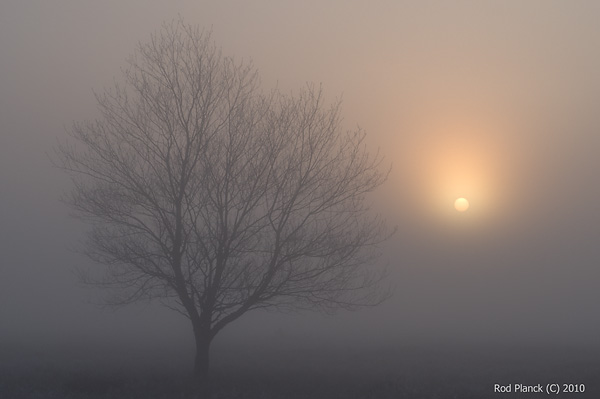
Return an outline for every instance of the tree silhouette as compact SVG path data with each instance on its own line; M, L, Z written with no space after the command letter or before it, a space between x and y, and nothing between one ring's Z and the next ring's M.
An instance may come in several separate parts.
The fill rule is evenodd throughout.
M360 129L352 132L341 131L339 102L325 108L320 90L308 85L299 95L261 94L257 73L251 65L223 56L207 33L178 21L163 26L147 43L140 43L125 69L123 83L96 95L101 115L96 121L73 124L69 138L57 147L59 165L71 174L74 187L64 198L77 215L92 225L83 250L95 261L105 266L100 280L93 282L117 288L113 303L122 304L141 299L161 298L163 303L190 319L196 343L195 374L200 382L207 379L209 368L209 346L216 334L247 311L260 308L304 308L328 310L378 304L390 293L380 285L385 274L372 266L378 254L377 245L389 235L379 215L371 215L365 196L379 186L387 175L380 171L381 157L367 154L364 144L365 134Z

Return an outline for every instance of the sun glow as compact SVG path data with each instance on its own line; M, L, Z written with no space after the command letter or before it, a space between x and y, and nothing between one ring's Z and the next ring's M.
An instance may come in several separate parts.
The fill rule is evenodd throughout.
M457 211L462 212L463 212L469 209L469 204L468 200L462 197L455 200L457 201L454 202L454 206Z
M399 147L410 150L410 154L404 156L404 181L412 181L412 187L415 193L414 206L425 217L430 217L432 221L446 220L454 224L456 214L470 214L468 220L481 222L485 219L498 215L504 205L505 193L499 189L505 185L503 167L506 152L504 142L498 139L503 131L509 131L507 127L491 118L487 120L470 120L453 115L446 118L434 118L411 127L410 139L400 143Z

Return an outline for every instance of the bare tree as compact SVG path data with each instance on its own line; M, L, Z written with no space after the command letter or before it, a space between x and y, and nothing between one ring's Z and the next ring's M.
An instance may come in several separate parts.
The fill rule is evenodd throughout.
M388 234L380 217L371 214L365 197L383 182L386 174L380 171L381 158L366 153L363 131L346 132L341 129L339 103L325 108L320 90L309 86L298 95L261 95L256 71L251 66L223 56L207 34L180 21L165 25L149 42L140 44L124 71L124 83L96 96L101 114L97 121L74 124L70 131L71 139L58 146L59 165L70 173L75 186L65 199L76 213L92 225L84 250L94 260L106 266L100 283L120 288L116 303L157 298L191 320L196 344L195 373L200 381L208 376L210 343L220 330L250 310L261 308L315 308L327 310L378 304L389 294L380 284L383 274L370 267L377 257L377 246Z

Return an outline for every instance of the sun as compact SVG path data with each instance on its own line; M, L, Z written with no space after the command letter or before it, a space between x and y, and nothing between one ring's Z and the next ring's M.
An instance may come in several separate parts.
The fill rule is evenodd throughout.
M469 203L467 199L462 197L455 200L454 205L455 209L460 212L463 212L469 209Z

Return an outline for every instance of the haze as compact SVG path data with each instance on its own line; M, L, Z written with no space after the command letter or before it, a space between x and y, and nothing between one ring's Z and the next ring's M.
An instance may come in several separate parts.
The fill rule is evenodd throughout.
M314 314L249 314L231 326L215 341L216 348L287 337L290 347L345 342L356 348L370 348L374 342L387 345L537 344L597 348L600 325L598 314L600 270L600 156L600 51L600 3L592 1L459 2L360 2L356 1L300 2L118 1L88 2L6 1L0 5L0 339L4 346L31 348L61 347L74 352L100 346L126 348L138 356L180 358L185 363L192 343L187 320L157 304L144 304L110 312L93 305L104 294L81 285L72 271L77 267L95 267L86 258L72 250L87 226L70 216L59 198L71 186L67 177L51 165L48 155L71 123L97 116L93 92L112 85L138 41L144 41L165 21L182 16L186 22L210 29L225 54L254 61L266 89L297 90L308 82L321 83L329 100L342 97L344 122L349 129L359 125L367 131L370 148L381 151L393 167L388 180L372 202L399 231L382 247L396 290L394 296L380 307L328 317ZM469 211L456 213L453 203L459 196L469 199Z

